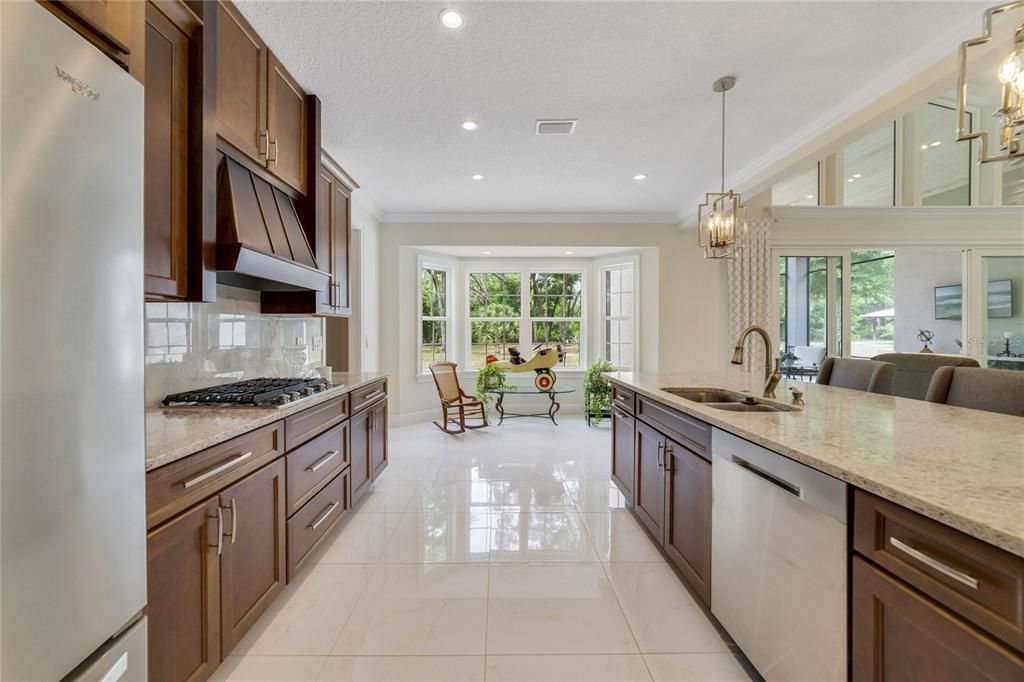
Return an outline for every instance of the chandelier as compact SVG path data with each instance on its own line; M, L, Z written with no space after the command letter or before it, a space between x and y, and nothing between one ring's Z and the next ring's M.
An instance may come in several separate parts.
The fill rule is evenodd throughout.
M1024 141L1022 137L1024 125L1024 20L1015 26L1012 50L1001 63L996 74L1002 86L999 108L993 114L999 121L999 132L998 143L990 146L989 132L985 130L971 132L968 122L967 101L967 52L969 48L988 43L992 38L992 19L998 14L1024 8L1024 0L1014 1L988 9L984 14L982 35L962 42L959 51L957 119L957 134L959 142L980 138L979 162L1004 161L1024 156Z
M746 220L746 209L742 206L740 194L731 190L725 192L725 94L735 86L737 79L729 75L715 81L712 87L713 91L722 94L721 179L720 192L706 192L705 202L699 205L697 234L698 246L704 249L704 257L710 259L735 258L739 250L746 246L748 227Z

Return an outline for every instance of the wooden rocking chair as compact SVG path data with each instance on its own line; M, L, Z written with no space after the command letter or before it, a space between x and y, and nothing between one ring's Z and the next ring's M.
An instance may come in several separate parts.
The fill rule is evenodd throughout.
M450 434L462 434L468 429L478 429L487 426L483 404L477 397L467 394L461 389L456 372L456 363L444 361L432 363L429 368L435 382L441 403L442 415L442 424L434 420L433 424L443 431ZM467 426L466 417L481 419L480 425ZM456 429L449 428L449 424L456 424L460 428ZM453 417L453 412L458 414Z

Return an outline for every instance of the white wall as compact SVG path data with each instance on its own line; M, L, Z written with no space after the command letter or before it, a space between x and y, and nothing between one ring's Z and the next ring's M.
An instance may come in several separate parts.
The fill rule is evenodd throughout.
M353 290L354 295L360 298L353 300L353 319L349 326L350 333L349 347L362 355L359 365L360 371L377 371L381 369L381 349L380 250L381 225L377 218L360 200L360 191L353 194L352 213L352 224L354 229L359 231L359 260L360 276L357 291Z
M725 265L704 260L691 231L679 231L675 225L625 224L387 223L382 225L380 243L380 299L381 369L392 373L390 387L397 424L434 417L437 409L436 391L431 381L417 378L416 357L416 335L417 247L464 246L512 246L617 247L641 249L641 281L640 324L657 322L657 332L641 339L640 367L644 370L695 370L727 364ZM578 380L567 376L565 385L578 385ZM581 395L565 403L579 405Z

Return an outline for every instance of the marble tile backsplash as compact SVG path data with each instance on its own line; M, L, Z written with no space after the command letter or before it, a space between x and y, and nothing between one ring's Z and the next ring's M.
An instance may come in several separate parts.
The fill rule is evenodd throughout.
M260 314L259 292L219 285L217 289L217 301L213 303L147 303L145 313L146 404L156 404L167 394L262 376L280 376L297 377L313 375L324 363L323 342L324 327L321 319L312 317L274 316Z

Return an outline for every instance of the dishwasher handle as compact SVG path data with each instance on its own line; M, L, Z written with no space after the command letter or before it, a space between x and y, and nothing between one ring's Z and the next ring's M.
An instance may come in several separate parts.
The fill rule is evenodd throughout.
M731 455L731 461L741 468L765 480L788 493L798 498L802 498L802 491L801 487L791 483L782 478L759 467L742 458L735 455Z

